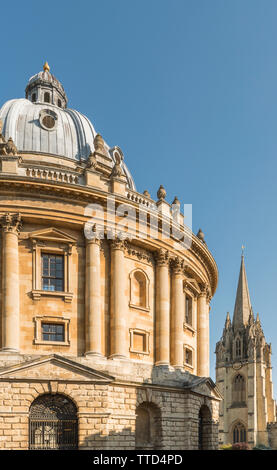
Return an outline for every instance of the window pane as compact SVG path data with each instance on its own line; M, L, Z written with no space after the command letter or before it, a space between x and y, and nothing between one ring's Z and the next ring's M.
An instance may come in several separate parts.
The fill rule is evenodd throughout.
M60 341L60 342L64 341L64 325L60 324L54 324L56 323L51 324L47 323L43 323L42 326L42 339L45 341Z
M45 252L42 256L42 289L50 291L64 291L64 256L60 255L45 254Z
M43 259L42 257L43 263L43 275L47 276L49 274L48 261L48 256L43 255Z
M55 279L55 289L53 290L59 291L63 291L63 280Z
M48 286L47 290L49 291L53 291L57 290L55 288L55 280L53 279L48 279Z

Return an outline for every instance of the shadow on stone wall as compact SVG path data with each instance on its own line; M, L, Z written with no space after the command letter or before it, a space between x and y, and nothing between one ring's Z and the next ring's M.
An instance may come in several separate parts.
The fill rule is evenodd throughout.
M135 434L130 427L127 427L118 432L111 431L105 435L101 433L92 434L86 437L82 442L79 447L80 450L135 450Z
M103 418L98 418L99 422L95 424L95 432L85 436L86 430L81 430L81 437L80 449L101 450L181 450L195 449L214 450L218 448L217 424L212 420L212 408L208 394L191 393L190 387L197 383L204 383L205 379L194 376L188 372L172 371L167 367L154 367L152 371L152 377L141 384L135 391L136 396L132 403L125 408L126 402L123 406L122 397L118 401L118 408L113 407L111 416ZM124 425L129 415L130 425ZM185 393L180 393L181 389ZM114 399L116 404L116 395Z

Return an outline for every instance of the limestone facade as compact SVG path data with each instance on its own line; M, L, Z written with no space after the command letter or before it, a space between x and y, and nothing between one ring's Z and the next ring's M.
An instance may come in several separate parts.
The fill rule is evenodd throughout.
M0 449L58 448L131 449L137 448L188 449L217 447L218 408L221 396L209 376L209 328L210 302L217 285L217 266L203 239L191 233L191 243L187 249L181 249L173 234L177 218L171 223L173 206L165 201L165 191L159 191L157 203L146 194L137 193L119 147L110 148L78 112L66 109L67 96L47 68L32 79L26 90L26 98L6 103L0 110L0 161L1 285L0 294L1 316L0 387ZM32 130L22 123L31 111L40 112ZM127 238L121 237L125 230L121 204L131 214ZM189 238L190 233L183 223L183 214L177 213L183 238ZM65 115L69 123L73 140L66 145ZM142 213L146 217L139 237L135 236L139 217ZM157 237L151 235L150 218L156 222ZM42 90L53 87L50 103ZM161 235L164 224L170 232L166 239ZM63 134L63 148L58 145ZM76 159L68 156L75 151ZM40 137L35 136L40 126ZM81 128L84 141L81 146Z

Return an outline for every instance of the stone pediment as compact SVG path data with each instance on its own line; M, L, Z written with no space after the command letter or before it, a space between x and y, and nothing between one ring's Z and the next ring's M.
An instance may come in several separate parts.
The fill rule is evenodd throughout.
M62 242L70 244L76 243L76 238L70 236L66 233L62 231L52 227L44 229L35 231L34 231L29 234L29 238L35 240L45 240L49 241Z
M212 380L211 378L207 377L198 377L190 383L185 384L185 388L202 395L209 396L214 399L221 400L223 399L223 397L216 385Z
M61 382L83 382L104 384L112 382L114 378L105 373L96 370L72 360L53 354L53 355L41 357L35 360L23 362L22 363L5 368L0 371L0 381L15 380L27 381L32 380L43 381L47 381L51 380Z
M186 278L184 282L184 287L192 291L194 295L195 294L199 294L200 293L200 289L198 284L195 279L191 278Z

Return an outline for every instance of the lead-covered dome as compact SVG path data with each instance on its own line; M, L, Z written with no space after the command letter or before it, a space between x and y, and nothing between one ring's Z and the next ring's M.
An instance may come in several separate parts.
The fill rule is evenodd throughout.
M78 161L87 160L89 156L94 150L94 140L97 134L90 120L80 112L67 108L67 97L62 85L50 72L47 62L43 70L30 78L26 88L26 98L15 99L7 101L0 109L0 119L2 123L2 133L5 139L12 138L19 152L28 153L48 154L71 159ZM112 168L115 162L114 153L114 148L110 148L104 141L104 148L106 156L105 164ZM131 189L135 189L135 184L125 164L121 163L126 176L128 185Z

